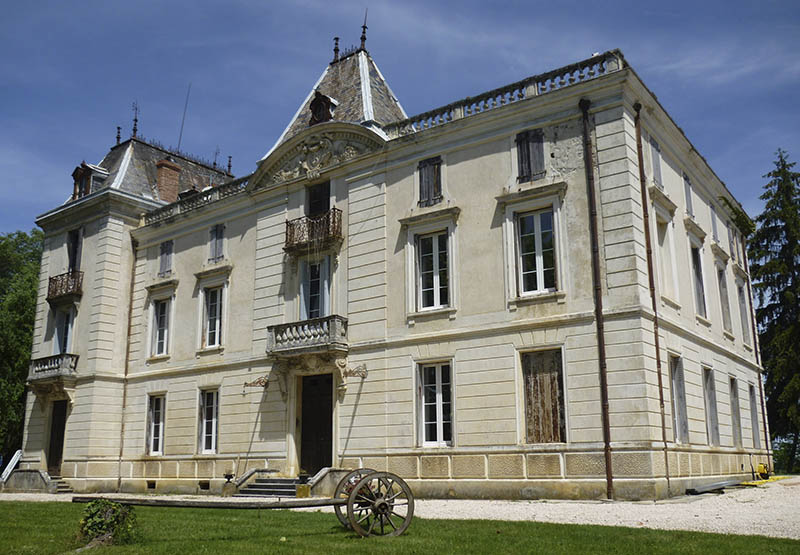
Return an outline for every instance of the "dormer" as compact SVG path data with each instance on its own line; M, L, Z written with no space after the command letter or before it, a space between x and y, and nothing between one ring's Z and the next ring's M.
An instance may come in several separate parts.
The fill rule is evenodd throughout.
M76 167L72 174L74 184L71 200L75 200L79 198L87 195L103 187L108 176L109 172L102 167L93 165L83 161L80 165Z

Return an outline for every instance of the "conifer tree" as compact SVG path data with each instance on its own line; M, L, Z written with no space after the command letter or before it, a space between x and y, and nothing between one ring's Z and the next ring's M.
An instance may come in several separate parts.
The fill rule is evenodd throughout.
M750 270L758 306L756 312L763 366L766 372L766 386L767 406L772 438L788 442L784 470L792 473L800 442L800 173L791 170L796 164L789 161L786 151L778 149L774 169L763 177L769 179L760 198L765 201L765 209L756 219L757 229L750 240L749 255L752 262Z

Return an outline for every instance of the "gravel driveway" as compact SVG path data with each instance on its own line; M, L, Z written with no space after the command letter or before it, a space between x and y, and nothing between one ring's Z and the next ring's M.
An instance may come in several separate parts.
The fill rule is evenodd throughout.
M699 531L729 534L756 535L800 539L800 476L755 487L727 488L724 494L707 494L696 496L684 496L656 502L563 501L551 500L529 501L443 500L416 500L415 516L426 518L457 519L481 519L552 522L576 524L589 524ZM30 501L71 501L72 495L28 494L0 493L0 502L13 500ZM224 498L204 496L158 496L165 499L200 499L207 501ZM331 511L330 507L319 509L297 509ZM226 502L242 498L226 498ZM133 495L118 496L113 497L138 497Z

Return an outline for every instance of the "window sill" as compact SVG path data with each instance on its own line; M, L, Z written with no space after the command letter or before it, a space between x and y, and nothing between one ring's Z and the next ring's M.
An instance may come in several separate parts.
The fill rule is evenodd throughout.
M725 330L723 330L723 336L727 339L731 341L733 341L735 340L735 336L729 331Z
M747 273L739 263L735 263L737 264L732 264L732 267L735 275L739 277L744 280L747 280L749 277Z
M748 351L752 352L753 351L753 347L750 345L746 343L743 343L743 347Z
M452 444L444 443L432 443L428 444L422 444L417 448L425 450L430 449L450 449L454 446Z
M224 350L224 346L214 346L212 347L205 347L197 349L196 354L198 357L202 355L208 354L219 353L221 354Z
M650 197L653 203L665 209L669 212L670 216L674 216L677 206L669 197L663 187L663 183L660 187L657 183L651 183L648 188L650 195Z
M711 245L711 249L715 256L719 260L725 265L729 259L729 255L725 251L720 245L717 239L713 239Z
M676 310L680 310L681 309L681 305L676 301L665 295L661 295L661 299L664 304L671 307Z
M154 355L146 359L146 364L151 364L161 362L168 360L169 360L170 356L170 354L162 354L158 355Z
M564 304L566 297L566 291L550 291L525 295L514 298L508 301L508 306L511 311L516 310L517 306L555 301L559 304Z
M712 326L712 322L706 318L700 315L696 315L696 321L701 324L709 328Z
M687 231L694 235L699 241L703 242L706 236L706 232L696 223L694 216L686 214L684 218L684 225Z
M414 325L416 320L423 320L428 317L435 318L447 315L452 321L455 317L457 310L455 307L442 307L433 309L419 311L407 314L407 323L412 326Z

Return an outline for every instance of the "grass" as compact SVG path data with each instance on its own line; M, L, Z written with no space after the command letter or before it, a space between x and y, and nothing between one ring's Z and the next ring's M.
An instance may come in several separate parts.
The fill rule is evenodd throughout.
M141 532L137 543L124 546L92 549L91 553L323 553L526 553L534 552L557 553L753 553L800 553L800 541L750 536L735 536L690 532L525 522L431 520L415 518L406 534L396 538L362 538L342 528L332 513L267 510L207 509L135 507ZM84 504L9 502L0 502L0 544L3 554L32 553L62 553L81 547L75 537Z

